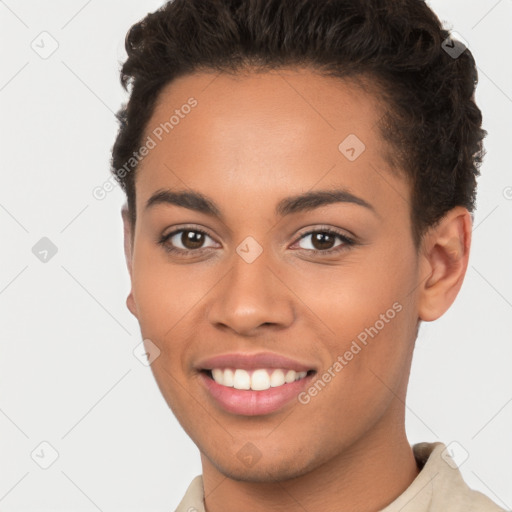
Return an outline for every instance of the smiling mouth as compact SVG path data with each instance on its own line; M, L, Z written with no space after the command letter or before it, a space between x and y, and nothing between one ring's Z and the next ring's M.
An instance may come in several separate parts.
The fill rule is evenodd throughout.
M271 388L283 386L304 378L315 373L315 370L303 371L295 371L290 369L280 368L263 368L248 370L238 368L213 368L200 370L204 373L211 379L218 384L225 387L241 390L264 391Z

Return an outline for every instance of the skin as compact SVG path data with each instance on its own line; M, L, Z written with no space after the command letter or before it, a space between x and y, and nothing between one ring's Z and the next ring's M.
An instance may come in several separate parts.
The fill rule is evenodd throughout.
M201 454L207 512L242 510L261 511L292 509L327 512L345 510L374 511L385 507L406 490L419 472L405 433L404 404L418 321L434 321L450 307L460 289L468 263L472 220L466 208L456 207L425 235L419 248L414 247L411 228L409 183L397 169L391 169L385 156L388 150L375 125L383 113L383 103L352 83L321 76L306 68L232 75L203 72L182 77L165 87L146 130L146 136L192 96L199 104L142 160L136 175L136 222L134 227L123 210L126 257L132 285L126 304L139 321L142 335L162 351L151 367L163 396ZM275 352L304 362L324 373L347 350L359 333L371 326L397 302L403 307L307 405L294 401L272 414L249 417L225 412L207 395L194 366L200 359L227 352ZM352 203L334 203L281 217L273 211L281 199L306 192L344 188L371 204L374 210ZM209 197L223 214L221 219L170 203L144 208L147 200L160 189L197 191ZM180 234L171 240L190 256L167 253L158 238L183 227L206 229L202 252L184 244ZM315 245L312 234L300 240L301 233L328 227L357 240L349 247L335 236L329 245ZM337 146L350 134L356 134L367 148L355 161L348 161ZM250 235L264 250L250 265L235 250ZM250 466L237 455L249 441L260 458Z

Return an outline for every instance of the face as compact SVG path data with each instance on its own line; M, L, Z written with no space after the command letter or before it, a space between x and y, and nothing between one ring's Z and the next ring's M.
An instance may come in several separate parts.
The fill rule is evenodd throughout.
M133 287L126 303L138 320L150 353L156 345L160 353L151 366L161 392L186 432L201 450L203 463L238 480L267 481L301 475L333 460L388 441L403 419L403 403L418 318L417 285L421 279L419 260L411 235L409 185L397 170L389 168L385 155L388 149L375 126L385 107L373 96L350 83L298 69L234 76L200 73L180 78L165 87L144 135L150 149L138 168L136 180L136 221L129 263Z

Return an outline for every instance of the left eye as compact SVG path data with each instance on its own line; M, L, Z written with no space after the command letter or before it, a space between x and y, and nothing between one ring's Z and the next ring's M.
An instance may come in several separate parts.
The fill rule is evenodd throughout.
M328 252L339 246L352 245L353 241L347 237L339 233L327 230L318 230L309 232L301 236L298 243L310 239L310 242L300 246L303 249L321 252ZM336 244L336 239L340 242Z

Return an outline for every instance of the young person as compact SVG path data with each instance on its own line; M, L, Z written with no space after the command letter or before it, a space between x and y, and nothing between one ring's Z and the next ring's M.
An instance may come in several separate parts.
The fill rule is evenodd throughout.
M119 112L120 129L113 151L113 171L128 196L123 213L126 255L132 286L126 305L138 320L154 376L167 403L200 452L203 473L192 481L177 511L293 510L322 511L500 511L488 497L467 487L443 442L409 445L405 430L405 400L413 349L421 322L430 322L445 314L460 290L468 264L477 175L483 155L481 113L474 101L477 72L471 52L450 36L427 5L421 0L174 0L133 26L125 39L128 58L122 69L122 85L132 87L128 104Z

